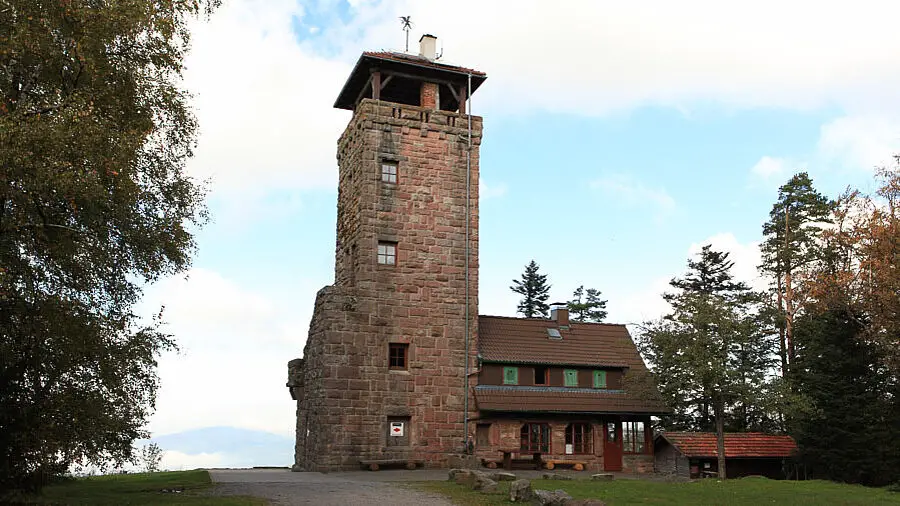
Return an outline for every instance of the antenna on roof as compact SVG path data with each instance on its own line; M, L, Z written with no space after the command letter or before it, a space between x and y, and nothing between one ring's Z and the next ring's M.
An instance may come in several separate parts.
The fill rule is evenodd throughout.
M405 52L409 51L408 46L409 48L409 32L411 28L412 24L411 20L411 16L400 16L399 18L401 21L402 26L402 30L406 32L406 41Z

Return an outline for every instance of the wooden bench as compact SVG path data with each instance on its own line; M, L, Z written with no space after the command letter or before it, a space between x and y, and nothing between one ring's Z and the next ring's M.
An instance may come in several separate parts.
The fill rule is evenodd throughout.
M407 469L412 470L423 465L423 461L406 459L382 459L378 460L360 460L359 462L362 467L372 471L378 471L381 467L392 466L403 466Z
M549 470L553 470L556 466L561 465L571 465L575 471L580 471L584 470L586 464L582 461L563 459L552 459L545 461L545 468Z

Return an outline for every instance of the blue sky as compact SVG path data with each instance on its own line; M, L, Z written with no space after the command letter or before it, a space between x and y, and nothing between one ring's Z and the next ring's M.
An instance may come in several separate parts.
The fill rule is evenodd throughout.
M192 271L148 288L143 309L149 313L165 304L167 324L184 349L159 361L163 385L150 429L158 436L207 427L232 427L292 437L295 408L284 386L287 360L301 355L316 290L332 282L336 193L335 144L351 113L330 108L360 51L404 48L398 15L412 15L411 50L424 31L438 35L445 61L484 70L490 77L473 98L473 111L485 119L481 154L480 313L514 315L517 298L507 287L532 258L550 278L552 299L565 300L580 283L601 290L608 301L609 321L632 323L656 317L665 309L659 296L668 279L683 272L687 257L708 242L732 252L738 276L762 286L755 273L761 228L779 187L795 170L809 170L820 190L834 197L848 185L871 188L872 168L900 149L900 62L900 36L894 26L900 7L888 2L860 1L850 10L802 0L785 4L766 0L729 7L720 2L566 2L475 2L227 0L209 23L197 24L184 84L192 91L201 131L196 156L187 167L198 178L211 180L209 203L213 221L197 234L199 249ZM170 467L249 464L246 454L179 448L173 442L166 460ZM286 447L283 463L290 462L292 448Z

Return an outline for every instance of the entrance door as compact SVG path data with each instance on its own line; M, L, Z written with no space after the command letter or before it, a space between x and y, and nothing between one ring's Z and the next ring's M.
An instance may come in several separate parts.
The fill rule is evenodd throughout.
M622 471L622 453L621 426L619 422L606 422L604 433L604 471Z

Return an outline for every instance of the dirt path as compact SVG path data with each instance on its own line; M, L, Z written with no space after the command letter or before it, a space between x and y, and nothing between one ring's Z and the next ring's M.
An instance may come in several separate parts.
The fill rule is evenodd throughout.
M212 491L211 495L249 495L273 500L275 504L288 506L313 504L340 506L345 505L452 506L451 502L442 497L401 487L390 482L402 482L446 479L446 471L435 472L429 471L384 471L376 473L335 473L331 474L290 472L286 470L210 470L209 473L216 485Z

